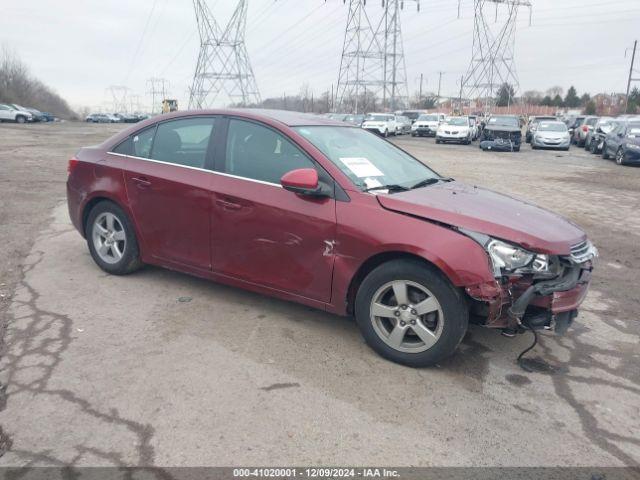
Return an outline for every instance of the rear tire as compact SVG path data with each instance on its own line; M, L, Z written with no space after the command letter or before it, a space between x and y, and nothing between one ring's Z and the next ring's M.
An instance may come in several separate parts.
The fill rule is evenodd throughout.
M435 268L413 259L399 259L382 264L367 275L357 292L355 304L356 321L367 344L380 355L394 362L413 367L424 367L434 365L454 352L467 331L468 321L468 309L462 294Z
M116 275L126 275L138 270L143 265L140 259L138 243L133 225L122 208L110 201L102 201L92 208L85 226L85 235L92 258L101 269L108 273Z

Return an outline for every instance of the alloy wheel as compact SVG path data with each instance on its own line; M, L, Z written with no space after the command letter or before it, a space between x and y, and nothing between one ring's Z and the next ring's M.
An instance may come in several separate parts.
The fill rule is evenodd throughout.
M101 260L109 264L116 264L122 259L126 248L126 235L122 221L115 215L109 212L104 212L97 217L92 227L92 237L95 250Z
M623 165L624 163L624 155L625 157L624 151L621 147L616 153L616 155L615 159L617 164L619 165Z
M382 285L373 296L370 308L370 319L376 333L384 343L395 350L407 353L418 353L426 351L435 345L442 333L445 319L441 305L433 294L424 286L414 282L405 280L396 280Z

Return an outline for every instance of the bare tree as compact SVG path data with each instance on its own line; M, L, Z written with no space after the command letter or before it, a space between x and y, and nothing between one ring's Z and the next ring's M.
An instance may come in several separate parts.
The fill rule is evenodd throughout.
M75 118L76 114L72 111L66 101L39 80L32 77L27 67L8 46L4 45L0 48L0 103L13 103L21 105L27 108L33 108L51 113L62 118Z

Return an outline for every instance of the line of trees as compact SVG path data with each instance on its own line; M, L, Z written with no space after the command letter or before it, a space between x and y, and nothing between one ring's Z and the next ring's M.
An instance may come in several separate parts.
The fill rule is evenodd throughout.
M580 108L584 110L586 114L596 114L596 105L589 93L584 93L579 96L575 87L571 86L564 95L564 89L559 86L554 86L545 91L544 93L536 90L525 91L518 99L520 102L532 105L551 106L559 108L564 108L575 109ZM496 97L496 102L498 106L506 106L510 103L514 103L514 97L515 93L513 87L509 84L505 83L500 88ZM637 113L640 109L640 89L634 87L629 96L628 109L628 113Z
M33 77L30 73L27 66L6 46L1 46L0 51L0 103L14 103L27 108L32 108L51 113L61 118L70 119L77 117L64 99L39 80Z

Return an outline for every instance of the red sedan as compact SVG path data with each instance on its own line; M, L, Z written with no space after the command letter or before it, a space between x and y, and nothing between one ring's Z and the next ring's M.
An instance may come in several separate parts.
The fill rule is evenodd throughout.
M129 128L97 146L83 148L69 161L68 204L72 223L86 239L93 258L101 269L116 275L132 273L146 262L311 306L341 315L354 315L366 342L383 357L411 366L433 365L455 350L471 321L510 333L553 327L562 333L568 328L587 292L593 260L597 252L581 229L559 216L525 202L441 176L396 146L362 129L328 119L291 112L248 110L212 110L183 112L156 117Z

